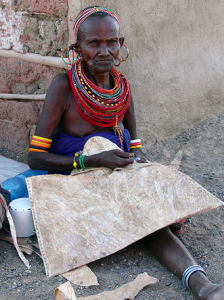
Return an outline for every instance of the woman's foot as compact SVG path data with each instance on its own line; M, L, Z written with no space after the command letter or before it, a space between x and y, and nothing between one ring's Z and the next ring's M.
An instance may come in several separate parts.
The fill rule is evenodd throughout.
M224 284L213 284L209 282L205 284L204 284L200 291L197 294L193 293L195 300L223 300L224 298Z
M180 220L180 221L169 226L170 229L173 234L178 235L182 234L183 228L182 229L184 222L185 224L186 219L184 219Z

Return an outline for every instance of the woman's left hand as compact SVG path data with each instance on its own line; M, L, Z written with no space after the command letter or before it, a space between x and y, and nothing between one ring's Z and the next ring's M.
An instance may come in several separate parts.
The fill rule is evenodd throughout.
M137 161L139 163L147 163L148 161L145 156L140 152L138 148L134 148L130 150L130 152L135 154L135 161Z

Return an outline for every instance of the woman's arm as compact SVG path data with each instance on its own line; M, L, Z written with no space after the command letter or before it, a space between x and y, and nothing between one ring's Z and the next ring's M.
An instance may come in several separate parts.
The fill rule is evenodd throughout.
M47 93L44 106L35 133L35 135L43 138L52 139L54 133L66 109L67 98L69 93L71 90L69 80L67 74L62 74L55 77L52 82ZM51 153L37 152L29 152L28 159L28 163L31 169L37 169L55 172L73 169L74 156L64 156ZM87 167L106 167L110 168L123 167L134 162L134 155L132 154L123 152L119 150L113 150L111 151L106 151L99 154L84 157L84 165ZM80 165L78 159L77 160L77 166L79 169Z
M130 134L131 140L135 140L138 139L136 125L136 121L134 107L134 102L132 97L131 100L131 101L128 109L125 115L123 122L125 128L128 129ZM137 161L138 162L147 162L146 158L144 156L139 148L132 148L131 150L130 148L130 152L135 154L135 158ZM140 149L142 149L141 147Z
M129 107L124 117L123 122L125 128L128 129L129 132L131 137L131 141L132 140L139 138L137 137L136 122L135 116L134 105L133 99L131 96L131 99Z
M70 88L69 83L68 74L62 74L54 77L54 78L48 90L44 104L43 110L36 128L35 135L38 136L49 139L52 139L54 133L57 127L66 108L66 99ZM28 163L31 169L39 169L51 171L55 171L71 169L73 164L73 157L68 157L49 153L39 152L29 152L28 157Z

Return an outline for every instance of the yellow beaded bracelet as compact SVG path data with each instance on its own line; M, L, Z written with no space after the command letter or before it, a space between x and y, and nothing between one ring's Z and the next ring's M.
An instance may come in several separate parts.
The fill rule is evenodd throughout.
M74 158L73 166L76 170L78 164L77 163L75 159L77 158L75 157L79 157L79 154L77 153L75 153Z

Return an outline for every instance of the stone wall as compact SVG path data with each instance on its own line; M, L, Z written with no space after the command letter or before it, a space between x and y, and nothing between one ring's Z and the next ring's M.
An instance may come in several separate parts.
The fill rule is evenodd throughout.
M1 29L0 49L9 50L13 50L20 53L33 53L45 56L49 56L60 57L62 49L66 48L68 41L68 23L67 19L68 11L68 5L67 0L47 1L39 0L15 1L3 0L0 5ZM43 101L26 101L22 99L18 101L14 100L0 99L0 154L22 161L26 161L27 153L30 141L33 134L43 106ZM31 63L20 59L0 57L0 93L19 94L46 94L50 83L55 75L64 71L63 69L55 68L40 64Z
M60 56L61 50L74 41L72 31L73 21L77 13L85 7L93 4L105 6L112 9L118 14L121 24L121 35L125 36L125 42L131 51L127 63L123 64L120 69L129 79L132 85L139 135L143 140L146 147L157 140L161 140L175 135L189 128L206 116L212 114L216 114L224 110L224 89L223 80L224 62L223 58L224 40L224 21L222 13L224 9L224 2L220 0L203 0L199 1L189 0L124 0L120 1L110 0L52 0L48 1L38 0L1 0L0 7L1 32L0 49L12 49L21 53L26 52L44 56ZM44 101L0 100L0 151L17 155L21 160L25 160L30 136L39 116ZM0 57L0 93L27 94L45 94L52 77L63 70L43 65L26 62L17 59Z
M22 100L18 101L14 100L0 99L0 154L23 161L26 161L30 139L34 133L35 127L38 121L43 105L43 101L40 100L36 101L28 101ZM62 69L53 68L46 66L15 59L0 57L0 79L1 93L24 94L45 94L53 77L58 73L62 72Z

